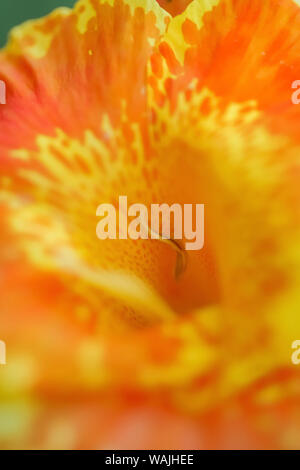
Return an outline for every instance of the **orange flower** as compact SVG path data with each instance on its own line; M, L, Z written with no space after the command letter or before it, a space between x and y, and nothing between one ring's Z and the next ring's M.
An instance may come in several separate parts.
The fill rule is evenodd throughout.
M41 20L31 21L13 29L7 46L0 54L0 79L6 83L7 101L0 108L1 199L1 260L0 337L7 344L7 365L1 368L0 440L2 448L179 448L300 448L299 368L291 363L291 343L300 337L299 305L300 301L299 125L300 107L291 104L292 84L300 75L300 12L297 0L201 0L187 1L123 0L80 0L72 11L63 7ZM172 274L177 252L160 240L98 240L95 234L97 205L114 202L125 193L130 203L205 203L205 248L198 252L189 252L186 270L177 281Z

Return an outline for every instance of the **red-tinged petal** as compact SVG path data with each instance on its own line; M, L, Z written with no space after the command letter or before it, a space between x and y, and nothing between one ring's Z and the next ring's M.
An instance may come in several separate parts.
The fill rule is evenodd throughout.
M109 2L95 0L83 0L77 3L74 11L63 8L56 10L45 19L30 21L12 31L9 42L0 55L0 78L7 83L7 106L1 110L1 148L30 148L34 147L37 134L52 135L58 127L70 136L80 137L87 128L99 135L103 116L106 112L113 123L120 122L123 104L130 117L140 121L145 108L145 98L144 87L146 63L153 44L166 27L168 15L154 2L136 1L129 4L118 0L113 7Z
M298 123L300 116L300 107L292 104L292 84L300 75L300 47L298 36L300 25L300 6L292 0L267 0L262 3L258 0L211 0L207 2L195 0L187 8L183 14L173 19L159 48L161 54L169 72L165 74L163 82L172 102L176 101L180 92L188 89L192 82L196 80L198 89L207 88L220 98L225 106L232 101L241 103L252 100L256 102L259 110L264 111L266 123L272 132L280 132L299 140Z

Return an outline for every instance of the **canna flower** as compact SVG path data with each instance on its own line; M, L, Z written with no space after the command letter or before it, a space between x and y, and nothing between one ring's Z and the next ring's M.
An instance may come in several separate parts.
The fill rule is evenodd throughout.
M124 449L243 448L300 448L299 370L291 361L291 343L300 337L300 223L299 200L300 140L298 131L300 108L291 101L292 83L300 77L300 8L297 0L171 0L80 0L73 9L59 8L44 19L30 21L13 29L6 47L0 53L0 78L6 85L6 104L0 106L1 258L0 337L7 344L7 365L0 368L0 440L2 448ZM120 195L127 195L129 203L205 203L205 243L202 251L189 252L185 270L178 279L174 278L177 251L160 240L99 240L96 236L96 207L102 203L115 203Z

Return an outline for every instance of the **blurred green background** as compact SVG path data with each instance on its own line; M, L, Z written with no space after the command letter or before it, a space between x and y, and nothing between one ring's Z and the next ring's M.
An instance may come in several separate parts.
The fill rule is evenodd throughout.
M29 19L41 17L45 15L55 8L62 6L72 7L76 2L76 0L0 0L0 47L4 46L6 42L8 33L11 28Z

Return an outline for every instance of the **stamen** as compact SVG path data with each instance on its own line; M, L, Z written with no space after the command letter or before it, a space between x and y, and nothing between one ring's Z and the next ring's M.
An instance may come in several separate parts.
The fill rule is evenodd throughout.
M187 253L186 251L180 242L180 241L172 239L173 238L165 238L161 233L157 233L154 231L148 226L148 232L151 238L154 238L150 235L155 233L155 234L159 236L159 240L166 243L172 247L177 253L176 262L174 272L174 276L177 281L185 271L187 266Z

